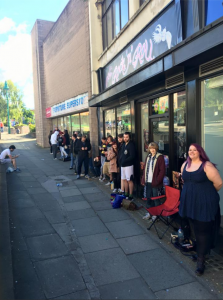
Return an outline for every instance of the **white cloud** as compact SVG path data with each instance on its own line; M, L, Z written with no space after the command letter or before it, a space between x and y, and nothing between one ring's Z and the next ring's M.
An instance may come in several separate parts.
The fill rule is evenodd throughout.
M0 80L12 80L20 88L24 95L24 102L26 102L27 107L33 108L34 104L33 88L31 94L32 74L32 61L31 40L31 36L27 32L27 25L22 23L16 26L12 19L5 18L0 21L0 32L5 29L5 32L10 32L10 33L6 42L0 44ZM7 27L9 29L6 31ZM4 26L1 25L4 24Z
M12 19L5 17L4 18L0 20L0 34L4 34L11 31L14 31L16 27L15 24L15 23Z

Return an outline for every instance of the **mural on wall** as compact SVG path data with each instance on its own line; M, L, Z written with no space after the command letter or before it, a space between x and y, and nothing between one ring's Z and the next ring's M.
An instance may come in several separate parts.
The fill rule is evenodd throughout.
M155 21L150 25L127 47L112 61L103 69L104 89L108 88L136 70L147 63L150 62L163 53L170 49L178 43L179 38L177 20L177 10L174 4L165 12Z

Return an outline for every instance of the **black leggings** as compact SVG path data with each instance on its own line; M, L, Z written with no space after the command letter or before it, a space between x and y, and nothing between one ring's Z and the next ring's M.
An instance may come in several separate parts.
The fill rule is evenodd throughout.
M121 186L121 182L120 173L118 172L119 173L112 172L112 179L114 183L114 189L119 189Z
M203 222L195 220L193 220L194 231L196 239L197 247L197 253L198 257L203 257L210 252L212 243L212 232L213 222Z

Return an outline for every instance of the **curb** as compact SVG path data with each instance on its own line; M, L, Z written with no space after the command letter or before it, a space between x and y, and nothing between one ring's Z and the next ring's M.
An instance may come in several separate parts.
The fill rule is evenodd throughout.
M6 170L5 165L0 165L0 298L5 300L10 299L14 299L13 273L12 261L10 231L10 226L8 202L7 187L6 174Z

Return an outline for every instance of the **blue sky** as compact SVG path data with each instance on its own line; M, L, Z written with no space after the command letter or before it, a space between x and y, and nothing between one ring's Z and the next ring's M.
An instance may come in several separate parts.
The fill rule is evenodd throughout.
M59 16L69 1L70 0L0 0L0 81L11 80L20 88L24 95L24 102L28 108L34 108L32 75L31 39L30 33L34 24L36 19L40 19L52 21L56 21Z

